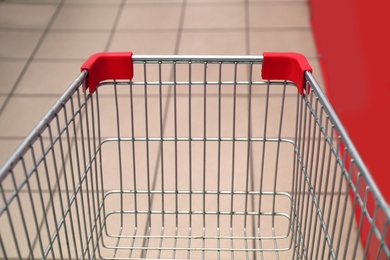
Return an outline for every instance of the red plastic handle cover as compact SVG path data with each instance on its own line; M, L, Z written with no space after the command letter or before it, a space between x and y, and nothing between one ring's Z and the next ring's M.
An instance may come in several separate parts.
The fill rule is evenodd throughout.
M266 52L263 53L262 78L266 80L288 80L294 82L298 89L298 91L302 96L306 83L304 74L306 70L313 72L311 67L304 56L300 54L296 53L274 52ZM310 89L307 89L308 93L310 92Z
M88 76L85 82L84 91L87 87L91 94L95 91L99 83L102 81L110 79L127 79L129 80L133 78L133 73L132 52L109 52L105 53L98 53L91 56L81 67L81 71L86 70L88 71Z

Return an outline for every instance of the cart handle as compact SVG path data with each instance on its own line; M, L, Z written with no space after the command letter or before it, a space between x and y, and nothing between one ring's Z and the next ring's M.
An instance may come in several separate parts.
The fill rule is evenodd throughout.
M87 70L88 74L84 86L84 90L88 89L90 93L94 92L100 82L109 79L122 79L131 80L133 77L133 71L132 52L103 52L92 55L81 67L81 71ZM266 80L288 80L294 82L298 89L298 91L302 96L305 88L308 94L310 91L310 86L306 87L305 71L313 72L311 67L304 56L298 53L280 52L265 52L263 55L262 78Z
M133 71L132 52L104 52L100 53L97 53L89 57L86 61L81 67L81 71L87 70L88 75L85 81L84 88L89 90L89 93L93 93L96 89L99 83L102 81L110 79L125 79L129 80L133 78Z
M297 87L299 93L303 95L305 89L308 94L310 91L310 87L309 85L305 88L306 84L305 71L309 71L312 72L312 69L304 55L298 53L282 52L263 52L262 78L266 80L288 80L294 82Z

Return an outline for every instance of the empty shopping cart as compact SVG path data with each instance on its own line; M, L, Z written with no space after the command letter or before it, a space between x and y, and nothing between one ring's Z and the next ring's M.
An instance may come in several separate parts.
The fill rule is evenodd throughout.
M0 258L97 259L171 258L232 259L354 259L360 258L385 259L390 258L389 209L334 111L311 73L311 68L303 56L292 53L266 53L262 56L143 56L130 53L101 53L92 56L82 67L81 73L0 169Z

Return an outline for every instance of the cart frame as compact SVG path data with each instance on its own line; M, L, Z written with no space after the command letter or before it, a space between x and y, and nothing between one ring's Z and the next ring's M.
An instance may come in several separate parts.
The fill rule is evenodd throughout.
M335 112L311 73L311 69L304 57L293 53L266 53L262 56L199 56L133 55L129 53L104 53L92 56L82 67L81 73L0 169L0 256L6 258L102 258L106 259L155 258L274 258L337 259L354 259L358 256L380 259L390 257L389 238L390 210ZM114 178L118 178L116 189L110 186L106 168L108 155L116 157ZM288 110L294 110L294 136L288 136L285 122L289 120ZM271 119L274 99L280 113L274 128ZM112 113L107 116L99 107L103 102L112 102ZM288 177L282 176L284 160L292 172ZM113 122L113 131L103 132L102 125ZM122 102L127 104L127 122L123 118ZM153 181L153 167L158 167L156 185ZM224 104L231 104L230 113L224 114ZM266 178L274 178L271 187L264 184ZM145 173L140 175L138 165L145 164ZM158 156L155 166L150 158L155 152ZM286 189L281 178L287 178L290 189ZM202 132L193 131L196 124L201 124ZM240 106L245 107L243 119L239 115ZM258 68L262 68L262 80L257 78ZM214 68L216 78L208 79ZM137 76L134 66L138 66L141 76ZM271 167L272 176L266 174L267 167ZM291 156L285 159L283 148ZM269 150L275 155L271 160L268 156ZM232 71L225 81L225 71ZM169 119L171 130L165 130L167 124ZM232 129L222 125L228 121ZM259 185L251 183L251 175ZM181 173L182 165L189 171ZM222 183L228 178L229 187ZM180 181L187 175L185 185ZM186 106L182 114L181 102ZM292 94L294 85L299 90ZM256 105L265 109L258 112ZM241 152L247 155L238 159ZM213 124L212 112L216 119ZM184 148L189 154L183 155Z

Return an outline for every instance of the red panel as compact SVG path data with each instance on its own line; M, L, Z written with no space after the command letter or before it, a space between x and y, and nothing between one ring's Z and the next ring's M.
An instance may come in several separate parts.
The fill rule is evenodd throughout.
M389 71L390 45L390 38L388 34L388 10L390 10L390 1L384 0L365 1L345 0L310 0L312 26L319 55L328 97L369 170L386 200L390 202L390 190L388 186L390 182L390 170L387 162L390 155L390 111L390 75ZM361 236L363 242L365 242L368 230L368 226L363 226ZM376 259L376 250L369 250L370 259ZM373 205L367 205L368 209L373 209ZM369 249L376 248L373 244Z

